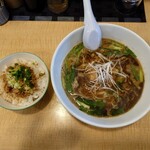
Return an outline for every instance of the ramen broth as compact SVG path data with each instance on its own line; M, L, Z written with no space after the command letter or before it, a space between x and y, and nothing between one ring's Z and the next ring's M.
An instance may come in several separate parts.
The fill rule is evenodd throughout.
M62 68L62 81L63 87L67 95L72 102L82 111L86 113L94 116L105 117L115 116L126 112L130 110L137 102L141 96L144 84L144 77L142 68L136 56L133 51L126 46L116 41L109 39L102 39L102 44L100 48L95 51L91 51L85 48L82 43L80 43L74 47L72 49L68 54L65 59Z

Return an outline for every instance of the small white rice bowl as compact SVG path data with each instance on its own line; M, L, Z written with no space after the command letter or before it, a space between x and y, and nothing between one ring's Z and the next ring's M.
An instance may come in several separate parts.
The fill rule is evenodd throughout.
M0 87L1 85L0 94L0 106L1 106L7 109L14 110L19 110L27 108L34 105L35 104L43 97L48 87L49 81L49 72L46 66L42 60L34 54L22 52L18 52L20 53L15 53L10 55L6 57L0 61ZM34 91L31 95L23 97L15 96L15 94L11 93L11 94L6 92L4 89L4 84L2 76L3 72L5 74L6 69L10 66L14 65L16 63L26 65L32 69L35 75L38 79L37 80L37 89L39 90ZM43 76L38 78L38 74L43 73Z
M97 126L95 127L114 128L126 126L133 123L137 121L150 111L150 106L149 94L150 84L150 71L149 67L150 63L150 48L148 44L138 35L132 31L128 29L121 26L110 24L103 24L105 23L101 24L100 25L102 32L102 36L103 38L107 38L115 40L127 46L135 53L143 68L145 78L145 82L143 92L141 97L135 106L129 111L121 115L114 117L102 118L104 117L97 117L91 116L79 110L68 98L62 86L61 75L62 66L64 59L71 49L76 45L81 42L82 42L82 39L84 27L75 30L65 37L58 46L53 57L51 65L51 74L52 84L55 92L59 100L68 111L75 117L81 121L90 125Z

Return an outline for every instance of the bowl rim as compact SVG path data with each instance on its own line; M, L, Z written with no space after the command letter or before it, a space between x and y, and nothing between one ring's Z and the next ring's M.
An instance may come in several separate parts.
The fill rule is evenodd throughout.
M63 39L59 44L57 47L52 59L51 66L51 75L52 85L60 103L61 103L72 116L85 123L93 126L105 128L116 128L126 126L131 124L134 123L140 119L148 113L150 109L150 104L149 106L143 113L137 116L136 117L126 121L125 123L121 123L113 125L107 125L103 124L103 125L98 123L92 122L86 119L81 116L77 115L72 109L73 108L69 108L63 100L63 99L60 94L58 88L57 90L57 85L55 83L54 66L55 60L59 51L59 50L61 46L68 38L74 34L79 31L81 32L84 28L84 26L83 26L76 29L71 32L66 36ZM147 44L145 40L136 33L129 29L120 25L113 24L109 23L99 23L100 26L105 26L110 27L108 26L114 27L118 27L129 32L135 36L144 43L144 44L150 51L150 46ZM110 118L103 118L102 120L104 121ZM114 117L110 117L113 118L117 118L118 116ZM82 115L82 113L86 114L84 112L80 112ZM120 116L124 115L123 113L122 115L118 115ZM125 114L128 113L127 111ZM78 111L80 111L79 109ZM94 117L93 115L92 117ZM62 87L62 84L61 85ZM64 92L65 94L65 91Z
M47 75L46 79L47 77L47 82L46 87L43 92L41 96L32 103L28 105L23 106L16 108L18 107L14 108L9 108L6 106L4 106L0 104L0 107L4 108L8 110L10 110L17 111L26 109L31 107L40 101L44 96L48 88L50 79L50 74L47 66L45 62L38 56L37 55L30 52L15 52L13 53L12 53L6 56L1 59L0 60L0 64L1 66L1 62L5 60L10 58L10 59L11 60L15 59L16 58L11 58L11 57L15 56L16 55L23 55L21 54L31 55L31 56L36 58L41 61L41 62L38 61L38 63L41 63L42 62L42 63L45 68L44 70L45 70Z

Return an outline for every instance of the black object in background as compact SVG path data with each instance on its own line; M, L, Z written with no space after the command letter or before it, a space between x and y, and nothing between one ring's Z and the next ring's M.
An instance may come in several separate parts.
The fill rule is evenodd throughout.
M12 9L16 9L23 5L23 0L4 0L4 2L8 8Z
M43 10L46 4L46 0L23 0L25 1L25 5L28 10L30 11L39 12Z

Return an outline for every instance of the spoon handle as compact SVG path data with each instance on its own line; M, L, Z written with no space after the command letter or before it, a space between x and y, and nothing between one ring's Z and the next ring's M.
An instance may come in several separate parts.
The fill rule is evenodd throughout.
M89 23L89 21L94 22L96 22L92 9L91 5L91 1L89 0L83 0L84 10L84 23Z

